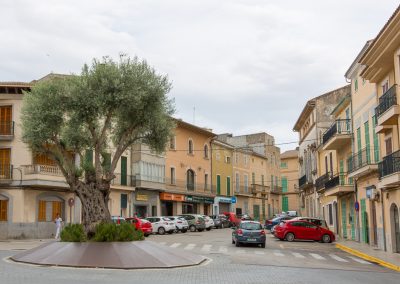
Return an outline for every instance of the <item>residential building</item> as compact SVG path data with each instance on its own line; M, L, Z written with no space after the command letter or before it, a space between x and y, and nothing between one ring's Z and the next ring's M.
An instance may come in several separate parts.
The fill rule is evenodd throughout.
M375 109L376 126L375 130L379 136L380 154L382 158L378 165L379 181L376 187L364 187L358 186L360 198L361 216L361 227L372 225L373 230L363 230L365 240L378 247L393 252L400 252L400 224L399 220L400 202L400 169L399 165L400 153L399 129L400 119L399 95L400 71L400 6L399 6L361 57L359 62L363 67L360 77L374 84L377 97L377 105Z
M211 144L212 178L213 191L216 195L214 201L214 205L213 214L221 214L224 212L233 212L233 207L232 200L235 201L236 200L231 198L234 196L233 180L235 177L233 171L234 148L233 146L223 142L216 139L213 139Z
M290 210L291 211L296 211L300 214L300 209L298 185L298 174L299 170L298 157L298 149L293 150L289 150L281 154L280 159L280 170L282 191L281 200L281 211L285 212Z
M165 192L160 193L161 211L161 215L175 215L185 213L196 213L210 215L212 214L215 194L212 190L211 177L211 154L210 149L212 140L216 135L208 129L202 128L177 119L173 137L165 155Z
M322 195L318 192L320 184L324 184L324 175L323 170L327 170L328 166L324 168L320 167L325 163L326 154L330 159L328 165L332 165L332 171L335 159L333 152L331 156L330 151L320 153L320 146L322 142L324 132L329 129L333 121L331 114L332 110L336 107L340 100L350 93L350 86L345 86L338 89L334 90L312 99L307 102L293 128L293 130L299 133L299 183L301 210L301 214L305 216L318 217L323 217L323 213L322 206L326 205L320 201L323 201ZM337 209L336 208L337 204L335 202L332 215L336 216Z

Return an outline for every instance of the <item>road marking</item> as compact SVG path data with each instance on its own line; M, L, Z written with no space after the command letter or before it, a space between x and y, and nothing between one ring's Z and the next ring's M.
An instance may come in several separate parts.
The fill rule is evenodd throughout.
M316 259L321 260L325 260L325 258L319 255L314 253L310 253L310 255Z
M180 246L182 244L180 243L175 243L169 246L172 248L176 248Z
M158 244L163 245L167 244L165 243L167 242L161 242Z
M357 262L364 264L370 264L372 263L362 260L362 259L350 256L347 256Z
M219 250L218 251L222 253L227 253L228 249L227 247L223 246L219 247Z
M275 250L273 254L276 256L278 256L282 257L285 255L278 250L276 250L276 252Z
M348 261L334 254L329 254L332 258L340 262L348 262Z
M240 250L236 250L236 254L243 254L247 251L243 250L239 249Z
M254 253L258 255L263 255L266 253L262 251L255 251Z
M306 257L302 255L302 254L294 252L291 253L297 258L304 258Z
M213 245L210 245L206 244L205 246L204 244L201 250L204 251L210 251L212 246Z
M195 244L189 244L183 249L187 250L191 250L197 245Z

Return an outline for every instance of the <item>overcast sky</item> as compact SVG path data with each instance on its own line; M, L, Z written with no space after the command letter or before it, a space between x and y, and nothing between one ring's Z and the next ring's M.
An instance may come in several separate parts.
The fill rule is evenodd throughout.
M0 81L29 81L40 78L49 73L79 73L83 63L89 63L93 58L108 55L117 59L120 52L145 59L161 73L167 74L174 84L170 94L175 100L177 112L175 116L196 125L212 128L215 133L231 133L238 135L259 132L266 132L274 136L277 144L294 141L299 138L292 130L294 124L308 99L345 85L344 74L367 40L375 37L399 4L396 0L336 0L318 1L222 0L177 1L173 0L85 1L62 1L46 0L34 1L0 0L1 6L0 37ZM282 151L294 148L296 144L280 145Z

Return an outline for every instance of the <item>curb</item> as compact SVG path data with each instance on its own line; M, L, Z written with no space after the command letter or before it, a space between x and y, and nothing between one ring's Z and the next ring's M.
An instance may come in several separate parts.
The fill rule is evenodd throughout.
M395 265L391 263L384 261L378 258L374 257L362 252L351 248L341 244L336 244L336 248L338 248L344 251L356 256L374 263L376 263L387 268L400 272L400 266Z

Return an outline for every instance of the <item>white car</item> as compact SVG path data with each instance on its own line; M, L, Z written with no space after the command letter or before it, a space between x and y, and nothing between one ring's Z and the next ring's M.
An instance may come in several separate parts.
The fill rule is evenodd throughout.
M170 216L166 217L168 218L174 222L176 228L175 230L176 232L181 231L182 233L186 233L188 230L188 223L186 219L182 217L178 216Z
M149 217L145 219L152 223L153 233L157 233L161 235L165 234L165 232L169 232L167 233L172 234L176 228L175 225L175 223L173 221L166 217L161 216L157 216L153 217Z
M215 224L214 223L213 219L208 216L204 215L201 216L204 218L205 222L206 230L209 231L213 228Z

